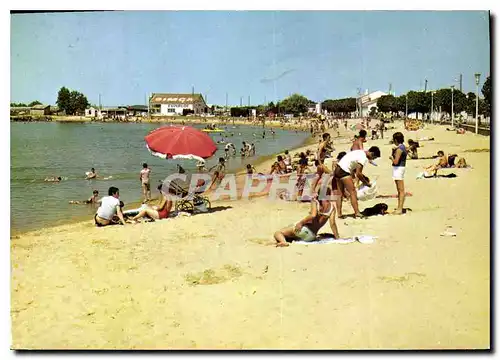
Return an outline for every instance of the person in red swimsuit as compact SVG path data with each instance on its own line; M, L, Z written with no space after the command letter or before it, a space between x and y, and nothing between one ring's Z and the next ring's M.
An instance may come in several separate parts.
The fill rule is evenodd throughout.
M172 206L172 201L165 196L161 190L163 185L159 185L158 189L161 195L160 200L158 205L151 208L146 208L142 210L134 217L131 220L135 222L139 219L147 216L151 218L156 220L160 219L164 219L168 217L170 210Z

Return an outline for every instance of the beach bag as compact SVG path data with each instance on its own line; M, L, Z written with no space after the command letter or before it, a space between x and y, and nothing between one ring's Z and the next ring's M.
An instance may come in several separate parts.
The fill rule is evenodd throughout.
M377 194L377 187L376 182L373 182L371 187L365 186L367 185L362 185L357 191L357 197L359 201L366 201L371 200L375 198Z

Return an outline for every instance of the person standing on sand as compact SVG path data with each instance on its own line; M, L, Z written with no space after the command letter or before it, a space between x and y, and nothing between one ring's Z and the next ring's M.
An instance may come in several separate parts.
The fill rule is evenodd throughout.
M393 169L393 174L392 176L395 182L398 194L398 207L394 213L399 215L403 213L403 208L405 197L404 180L405 168L406 164L407 152L406 148L404 144L404 137L401 132L397 132L393 134L393 141L396 146L393 150L390 159L392 163Z
M103 226L110 225L114 216L117 215L121 224L125 226L125 221L121 209L119 197L119 189L115 187L110 187L108 190L108 196L102 198L100 207L98 208L97 212L94 217L94 220L97 227L101 227Z
M373 146L367 151L361 150L357 150L349 152L341 158L334 171L334 177L332 183L332 188L335 193L338 189L338 193L343 194L347 191L350 195L351 204L355 212L354 217L363 217L359 210L356 188L355 187L353 178L351 174L354 172L357 179L367 186L372 187L368 179L363 173L363 168L367 163L380 157L380 150L377 146ZM337 205L338 217L342 218L342 196L338 196L336 201Z
M139 178L141 182L141 184L143 195L143 203L145 203L151 200L150 178L151 170L148 166L147 163L143 163L143 168L140 172L140 176Z
M358 137L357 135L354 140L350 150L352 151L357 150L363 150L363 144L367 141L366 139L367 133L365 130L361 130L360 129Z
M330 134L325 132L322 136L322 140L319 145L318 147L317 156L317 160L322 164L323 164L329 150L331 152L331 148L329 144L330 140Z

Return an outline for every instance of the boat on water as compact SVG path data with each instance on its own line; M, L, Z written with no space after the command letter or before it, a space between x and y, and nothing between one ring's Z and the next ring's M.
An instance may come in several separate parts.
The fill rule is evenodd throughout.
M217 128L213 129L210 129L206 128L201 130L204 132L213 133L217 133L226 132L224 131L226 130Z

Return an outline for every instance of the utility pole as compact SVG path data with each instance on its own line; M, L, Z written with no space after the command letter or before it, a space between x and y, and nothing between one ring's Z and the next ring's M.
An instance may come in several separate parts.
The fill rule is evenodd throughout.
M242 107L242 98L244 97L240 96L240 107Z
M431 91L431 122L433 125L433 111L434 113L433 108L434 110L433 103L434 91Z
M425 81L425 86L424 91L426 94L428 81L426 78Z
M226 99L225 104L226 110L227 112L228 102L228 94L226 91Z
M250 96L248 96L248 107L250 107Z
M463 75L461 74L460 73L459 80L459 84L460 92L462 92L462 79Z
M476 92L476 109L475 128L475 133L478 134L478 123L479 125L478 116L478 109L479 93L478 95L479 89L479 85L481 73L477 73L475 74Z
M194 86L192 86L192 95L194 95Z
M405 96L406 102L406 108L405 115L406 113L406 118L408 118L408 99L407 95L408 97L407 93Z
M451 88L452 97L451 98L451 123L452 129L454 126L454 87L456 86L452 85Z

